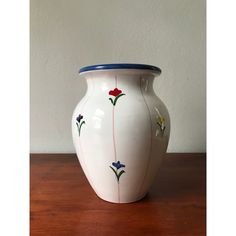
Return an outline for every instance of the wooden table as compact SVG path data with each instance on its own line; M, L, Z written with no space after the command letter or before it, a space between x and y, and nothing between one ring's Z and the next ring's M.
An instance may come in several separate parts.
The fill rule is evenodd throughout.
M151 236L159 235L166 236L201 236L206 234L206 154L168 154L155 181L155 182L148 195L142 200L138 202L129 204L113 204L100 200L95 194L85 178L75 154L31 154L31 197L30 217L31 229L31 236L41 235L48 236L72 236L76 235L81 236L87 235L92 236L136 235Z

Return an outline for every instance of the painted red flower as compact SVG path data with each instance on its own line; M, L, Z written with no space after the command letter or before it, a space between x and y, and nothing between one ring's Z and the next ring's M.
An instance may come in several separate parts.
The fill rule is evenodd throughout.
M114 106L115 106L117 101L120 97L125 95L126 94L122 93L122 90L120 90L117 88L113 89L115 90L111 90L109 91L109 95L110 95L114 96L114 100L110 97L109 99L113 105Z
M122 90L120 90L117 88L113 89L115 90L110 90L109 93L109 95L111 95L116 97L122 93Z

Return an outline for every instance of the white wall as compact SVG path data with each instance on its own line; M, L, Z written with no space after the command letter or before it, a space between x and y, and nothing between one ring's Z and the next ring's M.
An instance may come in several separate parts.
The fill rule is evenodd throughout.
M205 0L199 0L67 0L31 0L31 102L30 107L31 111L31 152L75 152L72 143L70 123L72 112L76 104L83 96L86 90L86 85L85 81L77 79L79 68L86 65L105 63L127 62L152 64L160 67L163 73L155 82L154 87L156 92L168 107L172 122L171 137L168 152L205 152L206 133L205 75L206 71L205 52Z

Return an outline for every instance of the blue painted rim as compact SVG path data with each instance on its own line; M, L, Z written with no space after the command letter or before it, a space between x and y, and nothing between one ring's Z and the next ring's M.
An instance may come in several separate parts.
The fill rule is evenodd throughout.
M104 64L94 65L83 67L79 70L79 73L87 72L89 71L104 70L121 69L133 69L148 70L152 71L152 72L160 74L161 73L161 69L155 66L143 64L134 64L121 63L117 64Z

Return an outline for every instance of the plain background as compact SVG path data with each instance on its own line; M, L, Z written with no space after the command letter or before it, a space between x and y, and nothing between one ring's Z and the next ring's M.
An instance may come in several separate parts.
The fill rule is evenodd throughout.
M160 67L163 73L154 83L155 91L168 107L171 119L171 134L168 152L206 152L206 146L206 41L206 16L205 11L206 5L204 0L119 0L101 0L97 1L85 0L31 0L30 27L31 32L30 45L30 75L31 79L30 86L30 152L74 152L71 135L71 116L74 108L80 99L84 96L86 89L86 82L78 79L78 71L80 67L93 64L123 62L153 64Z

